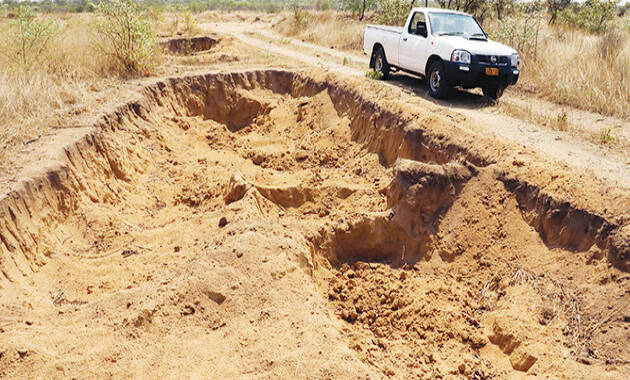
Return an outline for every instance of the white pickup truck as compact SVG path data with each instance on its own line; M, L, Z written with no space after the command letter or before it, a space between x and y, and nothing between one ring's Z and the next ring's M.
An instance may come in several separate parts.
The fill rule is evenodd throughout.
M364 53L371 55L370 67L381 74L382 79L387 79L391 71L401 70L425 77L430 95L436 98L445 98L448 94L450 87L459 86L466 88L481 87L485 95L493 99L499 98L507 86L516 84L519 76L519 68L520 60L517 51L505 45L491 41L475 18L467 14L446 9L428 8L413 8L410 13L404 27L376 25L367 25L364 34Z

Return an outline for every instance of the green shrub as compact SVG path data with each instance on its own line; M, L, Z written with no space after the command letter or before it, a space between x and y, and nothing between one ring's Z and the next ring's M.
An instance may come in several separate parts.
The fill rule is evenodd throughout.
M98 48L107 55L113 58L123 75L148 74L154 66L154 58L158 51L156 42L153 36L152 25L146 19L139 6L135 0L105 0L95 7L101 18L97 21L96 29L100 39L97 44Z
M599 132L599 142L606 145L610 145L617 142L619 139L619 134L621 130L621 126L617 125L618 126L610 126L601 128Z
M366 72L365 76L370 79L376 80L380 80L383 76L382 72L373 70L370 70Z
M616 9L616 2L613 0L587 0L581 4L575 4L563 10L560 17L563 22L568 25L592 32L606 32L607 24L614 16Z
M53 20L38 20L34 10L29 5L22 5L17 8L15 18L10 21L10 29L5 41L2 41L2 47L0 47L0 52L4 55L12 62L26 72L45 57L50 45L50 42L58 36L61 29L59 21Z

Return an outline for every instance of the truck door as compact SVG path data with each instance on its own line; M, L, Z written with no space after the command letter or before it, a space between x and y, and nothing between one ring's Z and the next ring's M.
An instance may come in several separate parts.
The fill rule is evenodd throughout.
M418 73L424 74L427 57L428 45L426 18L424 12L415 12L411 18L405 29L400 37L399 46L399 66L404 69Z

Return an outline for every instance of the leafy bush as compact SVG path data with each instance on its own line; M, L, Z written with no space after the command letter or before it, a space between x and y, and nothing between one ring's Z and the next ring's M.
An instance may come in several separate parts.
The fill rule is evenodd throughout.
M571 0L547 0L547 8L551 16L549 23L552 24L557 20L559 14L571 4Z
M568 25L592 32L604 32L607 27L607 22L611 20L614 16L616 8L616 2L613 0L587 0L581 4L575 4L563 10L561 14L561 20Z
M329 10L331 7L331 5L329 0L316 0L314 6L315 9L318 10Z
M44 58L50 46L50 42L58 36L60 31L60 23L55 20L37 20L35 12L30 6L24 5L17 8L15 18L10 23L10 30L7 36L7 40L2 42L3 47L0 47L0 52L16 65L26 72L30 70L33 66Z
M398 25L404 24L413 6L411 2L406 0L379 0L377 7L377 13L375 17L376 22L381 24Z
M95 26L100 38L97 45L102 52L111 57L118 63L120 71L125 75L134 74L148 74L154 66L154 58L158 51L156 42L153 36L152 26L144 17L139 6L135 0L107 0L97 4L96 9L101 17Z

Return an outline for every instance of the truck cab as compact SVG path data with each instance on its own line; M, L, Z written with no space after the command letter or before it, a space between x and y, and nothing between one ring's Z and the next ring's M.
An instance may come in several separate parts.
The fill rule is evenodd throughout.
M500 97L507 86L516 84L520 73L519 69L520 59L516 50L505 45L489 40L488 36L474 17L465 13L445 9L431 8L413 8L410 13L404 27L376 25L367 25L364 34L364 52L371 56L370 67L379 72L383 79L387 79L390 72L400 70L425 77L430 95L437 98L447 97L450 87L459 86L466 88L481 87L485 95L494 99Z

